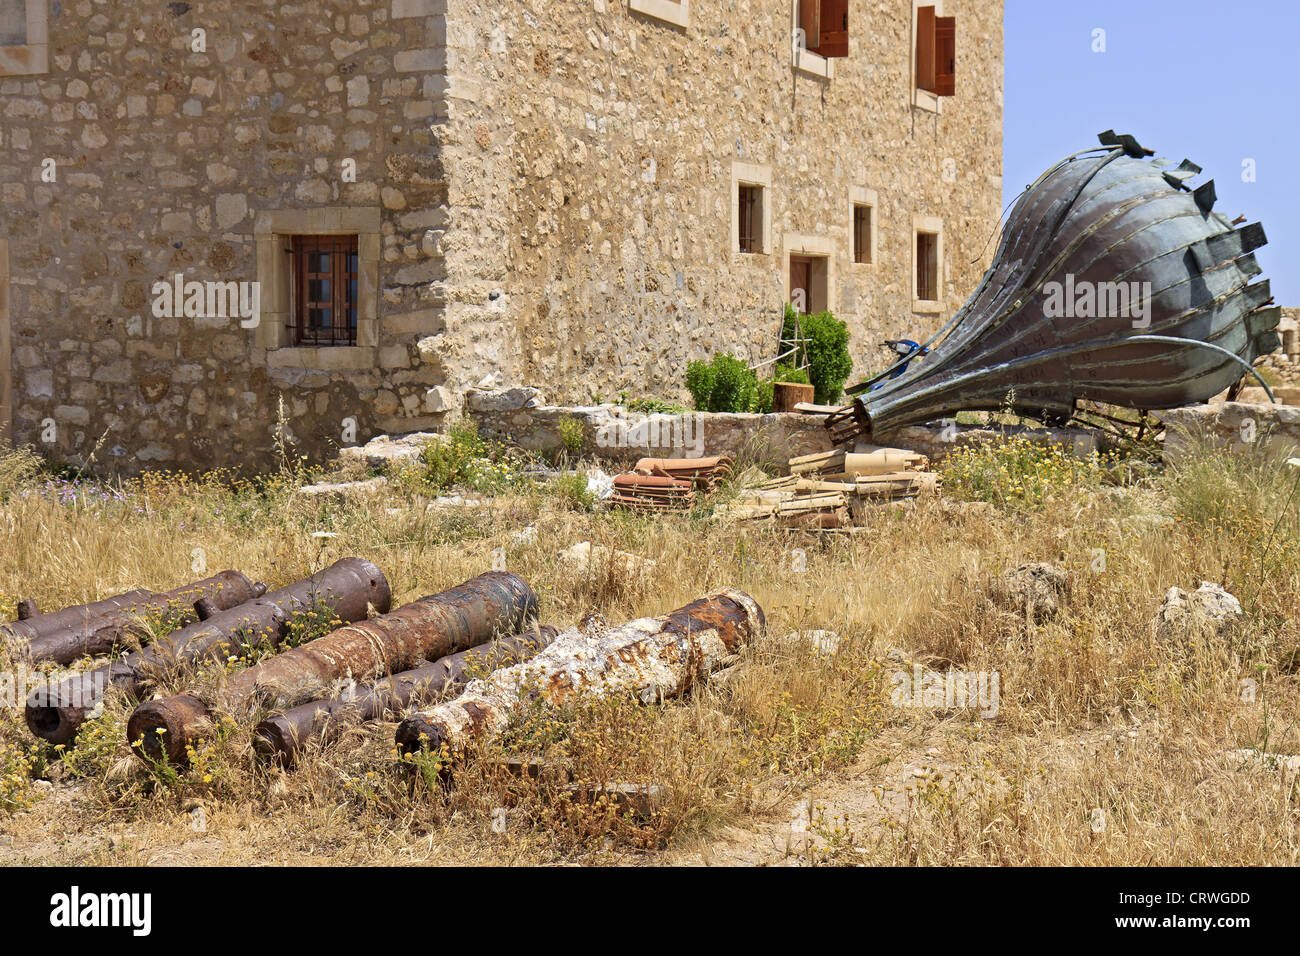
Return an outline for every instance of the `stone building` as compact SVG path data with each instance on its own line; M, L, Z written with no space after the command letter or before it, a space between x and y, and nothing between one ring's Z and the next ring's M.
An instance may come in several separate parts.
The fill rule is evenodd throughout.
M483 382L540 384L552 400L650 396L682 399L685 362L724 349L756 362L774 356L781 307L800 288L808 309L830 308L849 323L859 371L881 366L881 337L920 337L948 318L974 287L990 259L1001 199L1002 5L998 0L258 0L0 0L0 426L58 458L120 468L254 466L269 453L280 419L303 450L317 456L383 432L435 429L459 413L465 390Z

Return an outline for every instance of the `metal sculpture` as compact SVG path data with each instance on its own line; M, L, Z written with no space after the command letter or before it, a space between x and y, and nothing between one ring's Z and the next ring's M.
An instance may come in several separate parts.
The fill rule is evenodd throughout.
M1250 284L1260 270L1252 251L1267 242L1261 224L1242 226L1211 210L1216 197L1212 180L1192 190L1189 181L1201 168L1187 160L1173 169L1130 136L1107 132L1099 136L1102 145L1063 158L1025 191L1010 214L995 258L972 296L936 336L873 379L846 390L857 397L851 406L827 417L827 427L836 442L848 442L967 410L993 410L1011 403L1017 413L1052 423L1069 421L1081 399L1144 411L1202 402L1239 381L1257 358L1277 349L1280 309L1273 307L1268 280ZM900 375L896 368L909 360L913 363Z

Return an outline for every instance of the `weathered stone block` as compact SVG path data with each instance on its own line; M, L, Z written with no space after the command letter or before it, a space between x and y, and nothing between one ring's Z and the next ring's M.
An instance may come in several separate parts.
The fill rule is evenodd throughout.
M512 387L501 389L473 389L466 394L466 404L471 411L482 412L502 412L541 405L541 391L533 387Z
M424 397L424 407L426 412L433 413L447 412L453 409L454 395L450 390L443 386L436 386L427 390Z
M438 9L438 3L434 0L392 0L392 15L394 19L435 15Z
M1205 445L1236 452L1246 452L1261 446L1279 455L1295 455L1300 447L1300 407L1282 405L1235 403L1228 403L1190 406L1157 412L1156 416L1166 425L1164 456L1165 462L1179 462Z
M446 65L446 51L442 48L401 51L393 57L393 68L399 72L434 72L442 70Z

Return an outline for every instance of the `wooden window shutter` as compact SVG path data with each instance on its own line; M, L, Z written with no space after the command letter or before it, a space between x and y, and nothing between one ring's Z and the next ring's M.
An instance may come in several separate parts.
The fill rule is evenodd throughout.
M849 53L848 12L848 0L820 0L820 9L818 43L818 53L825 58L840 57L847 57Z
M936 81L936 9L933 5L918 8L916 35L916 88L935 93Z
M955 17L941 17L936 19L935 37L936 57L935 93L940 96L953 96L955 92Z
M804 33L805 48L810 52L816 52L820 36L820 24L821 0L799 0L799 25Z

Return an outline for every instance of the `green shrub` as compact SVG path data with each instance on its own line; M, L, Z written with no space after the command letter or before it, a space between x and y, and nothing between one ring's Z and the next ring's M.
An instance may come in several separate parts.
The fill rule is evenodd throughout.
M1010 510L1035 511L1054 498L1076 495L1082 488L1095 488L1101 485L1108 460L1094 453L1085 458L1076 457L1071 450L1056 442L1045 444L1019 435L956 448L945 457L941 469L945 495L959 500L985 501Z
M572 416L563 416L557 424L557 432L563 446L569 453L576 453L581 450L584 440L583 424L580 420Z
M686 387L698 411L754 411L759 402L758 379L745 363L733 355L718 354L710 363L695 361L686 364Z
M288 623L288 632L282 642L282 650L299 646L327 634L344 625L333 605L326 601L313 601L292 615Z
M744 361L728 354L716 354L710 364L697 360L688 363L686 383L697 410L716 412L768 412L771 407L771 383L760 384L756 375Z
M795 365L807 365L809 382L814 386L816 403L833 404L841 399L844 384L852 370L852 361L848 348L849 333L846 324L828 311L797 316L793 308L787 304L781 337L788 340L795 338L796 318L804 341L795 357Z
M774 377L774 382L802 384L811 384L807 370L778 362Z
M596 499L587 489L587 479L581 475L570 475L566 474L555 477L541 487L542 493L553 498L561 506L569 510L580 511L589 511Z
M479 435L477 428L473 423L463 422L452 426L448 431L445 440L429 442L420 453L424 479L433 489L440 490L459 484L470 484L474 478L476 460L486 458L488 449L486 443Z
M79 729L75 741L68 745L56 745L54 750L62 754L64 767L71 776L79 778L102 778L109 770L117 756L119 747L126 735L126 726L121 714L114 710L107 710L98 717L86 720Z
M387 475L401 487L415 494L441 493L454 487L461 487L484 493L493 493L522 480L521 470L527 463L526 457L496 441L485 440L472 422L461 422L452 426L444 436L426 444L417 460L392 464L387 468Z
M711 365L701 360L693 360L688 362L686 376L686 386L691 395L695 409L702 411L707 410L714 383L714 371Z
M24 809L32 805L36 798L31 788L34 768L38 761L39 746L0 739L0 811L9 813Z
M755 405L757 381L755 374L750 370L745 362L727 354L714 355L713 363L714 373L713 386L709 399L709 411L720 412L748 412L753 410Z
M659 399L644 398L640 399L633 399L621 398L620 403L630 411L646 414L680 414L688 410L683 406L677 403Z
M691 394L696 410L716 412L742 412L766 414L772 412L775 381L811 384L808 373L804 370L784 363L777 365L774 378L762 380L744 361L728 354L716 354L709 363L695 359L687 365L686 386ZM840 380L840 387L847 376L846 370Z

